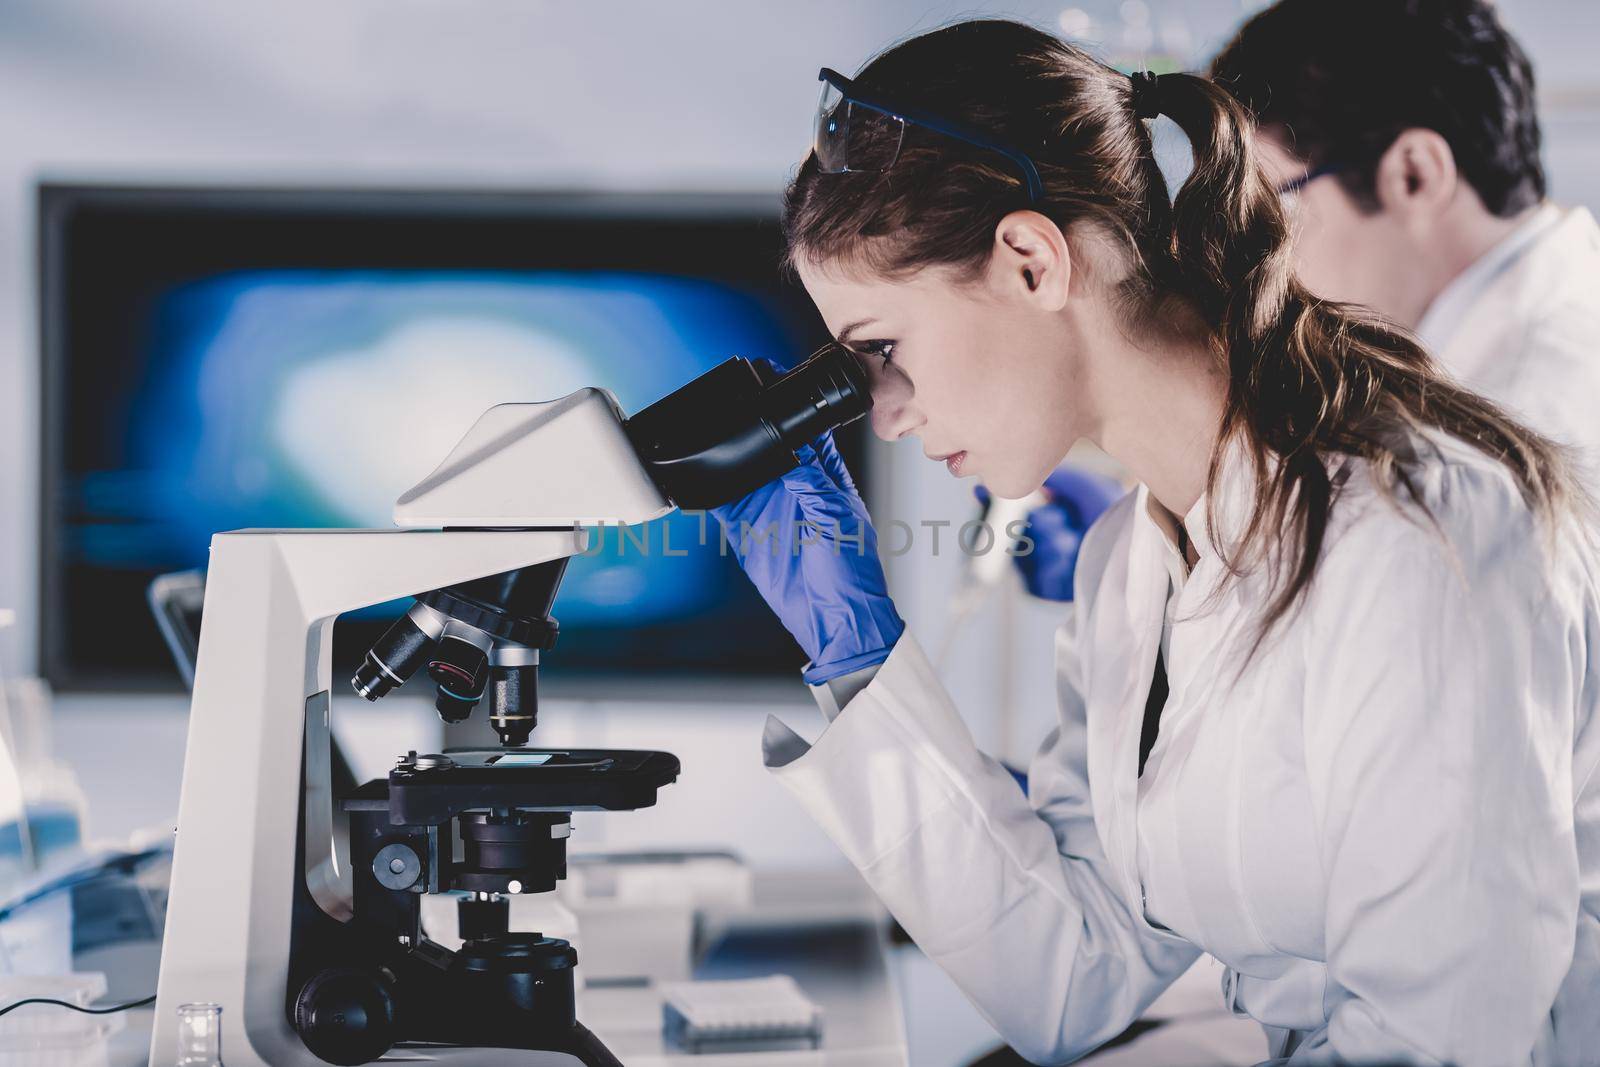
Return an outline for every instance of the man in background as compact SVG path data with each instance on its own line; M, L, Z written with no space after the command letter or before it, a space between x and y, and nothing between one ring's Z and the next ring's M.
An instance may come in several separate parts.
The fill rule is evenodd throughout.
M1212 76L1257 116L1257 141L1292 218L1299 276L1318 296L1367 305L1413 332L1462 383L1510 410L1533 428L1573 448L1591 493L1600 488L1600 231L1589 211L1547 202L1532 64L1484 0L1283 0L1250 19L1213 62ZM1559 991L1556 1017L1572 1020L1540 1062L1593 1063L1600 1049L1600 1013L1593 1010L1600 974L1572 972ZM1600 887L1585 887L1580 907L1600 912Z
M1258 146L1291 215L1299 276L1315 294L1333 300L1363 304L1412 331L1463 384L1502 405L1536 430L1575 448L1587 485L1600 489L1600 233L1590 211L1547 202L1532 65L1486 0L1283 0L1250 19L1214 60L1211 75L1258 117Z

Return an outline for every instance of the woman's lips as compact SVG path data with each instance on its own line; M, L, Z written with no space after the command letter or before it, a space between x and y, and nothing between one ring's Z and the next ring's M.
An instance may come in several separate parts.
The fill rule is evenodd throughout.
M959 477L961 473L962 466L967 456L967 452L963 450L950 455L945 458L945 463L952 476Z

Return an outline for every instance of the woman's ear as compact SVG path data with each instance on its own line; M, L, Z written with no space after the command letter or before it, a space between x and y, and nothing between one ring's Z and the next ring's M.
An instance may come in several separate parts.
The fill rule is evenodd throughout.
M1043 214L1029 209L1008 213L996 226L994 247L990 264L990 282L1007 298L1023 300L1047 311L1058 311L1064 306L1069 294L1072 264L1068 245L1059 227Z

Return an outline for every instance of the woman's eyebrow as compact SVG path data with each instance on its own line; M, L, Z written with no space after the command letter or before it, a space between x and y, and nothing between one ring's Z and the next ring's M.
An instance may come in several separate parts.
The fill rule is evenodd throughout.
M837 342L842 345L847 345L850 341L853 333L857 330L875 321L873 318L869 317L848 324L838 335Z

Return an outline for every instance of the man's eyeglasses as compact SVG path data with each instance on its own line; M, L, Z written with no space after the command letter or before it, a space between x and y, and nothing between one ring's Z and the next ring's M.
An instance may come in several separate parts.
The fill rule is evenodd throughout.
M1341 173L1350 169L1349 164L1331 163L1310 169L1305 173L1278 186L1277 192L1280 197L1285 197L1298 192L1310 183L1324 176Z
M1026 154L965 125L922 112L899 107L871 93L857 89L851 80L828 68L821 69L818 80L824 83L816 119L813 148L820 169L826 173L882 173L898 159L905 127L909 123L1003 156L1013 163L1023 179L1030 203L1037 203L1044 198L1043 185L1035 164Z

